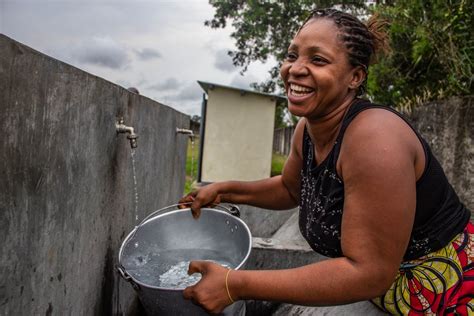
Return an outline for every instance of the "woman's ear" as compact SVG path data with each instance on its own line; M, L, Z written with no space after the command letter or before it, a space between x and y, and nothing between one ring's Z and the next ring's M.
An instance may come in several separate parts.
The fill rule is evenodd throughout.
M349 84L349 89L357 89L364 81L367 75L366 71L365 70L362 66L356 66L352 71L352 76L351 80Z

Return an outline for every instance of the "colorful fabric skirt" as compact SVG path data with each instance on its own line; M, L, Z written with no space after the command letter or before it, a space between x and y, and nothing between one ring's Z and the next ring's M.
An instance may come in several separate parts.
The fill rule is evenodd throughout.
M470 222L464 230L445 247L418 259L405 262L401 265L395 281L386 294L371 301L384 311L394 315L474 315L474 225Z

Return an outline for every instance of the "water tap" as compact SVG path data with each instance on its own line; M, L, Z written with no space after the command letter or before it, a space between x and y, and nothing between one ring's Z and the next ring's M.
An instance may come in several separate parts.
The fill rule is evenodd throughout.
M127 126L124 123L123 118L120 118L116 123L116 132L119 133L127 133L127 139L131 140L130 141L131 148L136 148L137 146L137 140L138 136L139 135L135 134L134 129L133 127Z
M176 131L176 133L180 134L184 134L189 135L190 138L193 139L194 139L195 136L192 130L187 129L177 128Z

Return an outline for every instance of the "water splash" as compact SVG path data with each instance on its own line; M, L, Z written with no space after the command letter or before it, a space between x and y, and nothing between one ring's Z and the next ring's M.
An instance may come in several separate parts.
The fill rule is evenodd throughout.
M153 246L145 251L139 249L125 257L122 263L127 272L136 279L141 282L148 285L166 288L183 289L188 286L193 285L201 279L201 274L196 274L188 275L188 269L190 261L199 260L204 260L213 262L228 268L235 268L230 259L223 255L221 251L205 249L181 249L162 251Z
M131 151L132 171L133 175L134 189L134 206L135 222L136 227L139 223L138 222L139 219L138 214L138 207L139 199L137 187L137 178L136 174L135 157L135 149L132 148Z

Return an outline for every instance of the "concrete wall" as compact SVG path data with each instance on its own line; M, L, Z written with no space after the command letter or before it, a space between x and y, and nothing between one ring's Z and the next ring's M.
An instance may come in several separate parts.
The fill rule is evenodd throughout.
M274 122L276 101L272 97L249 93L241 94L238 90L216 87L208 92L208 97L202 159L201 180L205 182L211 182L227 180L255 180L270 177Z
M448 178L458 194L461 200L474 213L474 101L474 96L468 97L455 97L442 101L428 103L415 109L410 117L414 124L429 143L433 151L443 167Z
M139 136L135 157L139 198L139 215L142 219L147 213L175 202L181 196L184 184L186 136L175 134L175 128L189 128L189 117L149 99L129 92L118 86L37 52L0 34L0 127L2 134L0 145L0 256L0 315L119 315L133 313L134 296L130 285L118 280L114 267L117 263L117 255L121 241L135 225L134 200L130 145L124 134L116 135L115 128L116 117L123 116L126 124L134 126Z

